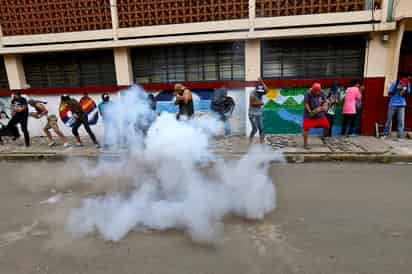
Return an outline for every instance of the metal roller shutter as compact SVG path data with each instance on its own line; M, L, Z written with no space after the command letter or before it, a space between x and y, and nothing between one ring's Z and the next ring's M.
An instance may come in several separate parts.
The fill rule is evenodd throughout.
M138 83L167 83L191 81L207 81L230 80L244 80L244 43L217 43L215 44L206 44L164 47L136 48L132 51L132 58L135 81Z
M268 79L306 79L325 78L348 77L362 77L364 65L365 38L359 37L314 38L312 39L290 40L266 41L262 41L262 70L263 78Z
M67 53L28 55L23 57L23 62L27 81L30 86L34 88L55 88L74 87L97 86L111 86L116 85L113 51L92 51L90 52L75 52Z

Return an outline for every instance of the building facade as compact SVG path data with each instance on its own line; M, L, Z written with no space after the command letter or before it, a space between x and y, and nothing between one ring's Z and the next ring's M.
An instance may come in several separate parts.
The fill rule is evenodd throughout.
M59 95L64 94L79 96L87 91L97 102L101 93L110 91L115 99L118 91L137 82L146 90L158 94L158 110L175 111L171 102L172 83L181 82L195 91L196 107L200 112L208 112L211 94L214 88L226 86L238 105L232 122L236 133L248 132L248 95L259 77L263 78L271 90L265 95L264 126L267 133L299 133L303 110L303 94L314 80L319 81L328 89L336 80L342 91L352 78L363 79L366 88L359 127L363 135L374 135L375 123L383 123L386 117L387 89L400 73L412 73L412 1L408 0L203 0L86 0L78 1L56 0L0 0L0 94L5 102L12 90L21 90L29 96L41 98L47 101L52 112L58 112ZM39 121L30 121L30 130L41 135ZM412 101L407 111L407 127L412 127Z

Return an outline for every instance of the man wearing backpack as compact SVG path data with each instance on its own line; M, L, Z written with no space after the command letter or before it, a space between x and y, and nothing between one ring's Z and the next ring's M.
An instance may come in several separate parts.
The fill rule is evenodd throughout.
M224 123L224 126L225 136L231 135L231 131L230 118L233 112L235 105L233 98L227 95L227 89L224 87L215 90L212 99L211 108L218 118L218 119Z
M389 94L390 98L388 109L387 118L384 131L384 138L390 135L392 127L392 120L394 115L398 116L397 117L397 136L398 140L403 138L404 134L404 124L405 116L406 100L406 96L411 93L411 85L410 81L411 77L409 74L408 77L396 81L390 86L388 94Z

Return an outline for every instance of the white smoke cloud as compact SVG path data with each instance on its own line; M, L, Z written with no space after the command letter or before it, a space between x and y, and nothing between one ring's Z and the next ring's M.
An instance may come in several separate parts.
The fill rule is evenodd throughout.
M97 230L105 240L119 241L135 228L144 227L157 230L178 229L186 231L196 242L215 242L222 231L224 217L231 214L251 219L261 219L276 207L276 188L268 174L270 161L281 161L283 156L263 147L254 147L238 161L226 162L211 152L209 146L209 139L218 134L222 127L221 123L211 117L202 117L187 121L176 121L174 114L162 113L151 126L145 139L142 134L134 132L133 126L127 125L142 119L150 124L153 118L145 93L137 85L124 93L122 98L114 108L113 114L108 117L120 126L127 126L125 131L130 139L128 148L132 153L123 156L122 160L117 162L115 166L122 173L134 174L133 189L125 193L113 193L85 199L80 207L72 210L67 223L68 230L76 237L82 237ZM103 161L97 168L88 172L93 176L97 176L109 167L107 162ZM208 168L204 168L205 164L211 164Z

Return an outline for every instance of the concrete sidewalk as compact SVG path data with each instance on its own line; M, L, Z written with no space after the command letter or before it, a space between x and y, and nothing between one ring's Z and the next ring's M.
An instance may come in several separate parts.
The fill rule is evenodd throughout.
M309 140L311 148L308 150L303 148L302 139L300 135L270 135L266 137L266 145L268 145L274 150L281 150L289 162L337 161L361 161L384 162L412 162L412 139L405 139L400 141L396 141L392 139L378 139L374 137L355 137L349 138L335 137L329 138L327 145L323 144L320 138L316 136L311 136ZM126 153L127 151L123 149L115 151L111 150L97 149L89 142L88 138L82 138L85 142L85 146L80 148L76 147L65 148L61 145L50 147L47 146L48 140L44 137L34 137L32 140L32 146L28 148L24 147L22 139L15 142L10 140L6 141L4 145L0 145L0 160L63 159L70 157L75 157L96 158L100 156L116 157L121 153ZM234 136L226 138L217 138L212 141L210 145L212 150L221 155L228 157L238 157L247 152L249 146L247 137L242 136Z

